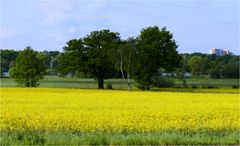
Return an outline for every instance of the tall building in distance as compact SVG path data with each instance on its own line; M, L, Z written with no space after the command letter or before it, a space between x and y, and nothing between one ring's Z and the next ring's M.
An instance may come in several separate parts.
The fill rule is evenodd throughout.
M215 54L217 56L230 55L235 55L228 50L219 49L215 48L211 48L213 49L210 49L210 54Z

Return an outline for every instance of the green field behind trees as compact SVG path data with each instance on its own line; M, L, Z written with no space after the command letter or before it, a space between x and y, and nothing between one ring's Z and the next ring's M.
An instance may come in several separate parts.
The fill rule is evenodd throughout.
M174 86L170 88L153 88L150 90L155 91L159 91L180 92L220 92L218 93L224 92L222 93L229 92L235 92L233 93L239 92L239 88L233 88L234 85L239 87L239 80L237 79L213 79L206 76L195 76L191 77L185 78L188 88L184 87L183 82L183 80L175 77L164 77L168 80L175 82L175 86ZM41 80L40 87L61 88L71 88L92 89L96 89L98 88L96 79L91 78L87 78L69 77L49 76L45 76L43 80ZM126 83L123 79L109 79L105 80L105 87L107 87L107 84L111 84L114 91L115 90L127 90L128 87ZM1 78L1 87L23 87L19 85L11 78ZM133 86L132 90L139 90L136 86L138 85L133 80ZM192 87L195 86L197 87Z

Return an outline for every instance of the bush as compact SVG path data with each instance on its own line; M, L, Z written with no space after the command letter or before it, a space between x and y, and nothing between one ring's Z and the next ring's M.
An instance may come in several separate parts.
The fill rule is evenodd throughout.
M183 85L185 88L189 88L188 87L186 80L183 80Z
M214 69L210 71L210 77L212 78L219 79L220 78L220 74L218 70L216 69Z
M224 66L223 66L221 71L220 72L221 76L224 78L239 78L239 68L238 64L229 64Z
M233 85L232 88L235 89L239 88L239 85Z
M48 69L50 70L46 70L46 75L49 75L54 76L58 75L58 72L57 71L53 69Z
M199 88L195 85L192 85L191 88Z
M111 82L110 84L109 82L106 87L108 89L113 89L112 86Z
M175 88L181 88L181 86L177 85L179 86L175 86Z
M141 90L145 90L145 86L140 84L136 86L138 87L137 88Z
M0 78L3 78L4 76L3 70L0 66Z
M208 89L219 88L217 87L212 85L208 85L207 87Z
M153 87L164 88L174 87L175 85L175 83L173 81L164 79L162 78L157 78L159 79L155 79L153 82Z

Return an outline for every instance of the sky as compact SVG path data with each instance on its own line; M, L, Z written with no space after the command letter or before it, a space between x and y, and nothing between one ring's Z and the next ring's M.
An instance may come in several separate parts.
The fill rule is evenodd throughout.
M177 50L181 53L191 53L196 52L209 53L210 48L216 48L227 49L236 54L240 54L240 25L240 1L238 0L0 0L1 8L0 16L1 20L0 29L0 49L7 49L23 50L26 46L30 46L35 50L39 51L48 50L55 50L62 51L67 41L84 37L92 31L106 29L115 32L119 32L122 39L126 39L129 37L137 37L143 28L152 26L165 27L171 32L178 46Z

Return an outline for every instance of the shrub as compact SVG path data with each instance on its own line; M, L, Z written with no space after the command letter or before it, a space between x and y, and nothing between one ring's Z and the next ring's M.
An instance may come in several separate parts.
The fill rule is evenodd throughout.
M185 88L189 88L188 87L186 80L183 80L183 85Z
M111 82L110 84L109 82L106 87L108 89L113 89L112 86Z
M161 78L157 78L159 79L155 79L153 82L153 87L164 88L174 87L175 85L175 83L173 81Z
M218 70L216 69L214 69L210 71L210 77L212 78L219 79L220 78L220 74Z
M192 85L191 88L199 88L195 85Z
M219 88L217 87L212 85L208 85L207 87L208 89Z
M221 76L224 78L239 78L239 64L230 64L223 66L221 71L220 72Z
M181 86L177 85L179 86L175 86L175 88L181 88Z
M140 84L136 86L137 88L141 90L145 90L145 86Z
M239 85L233 85L232 88L235 89L239 88Z
M4 76L3 70L1 66L0 68L0 78L3 78Z
M58 75L58 74L57 70L51 69L47 70L46 71L46 75L52 75L50 76Z

